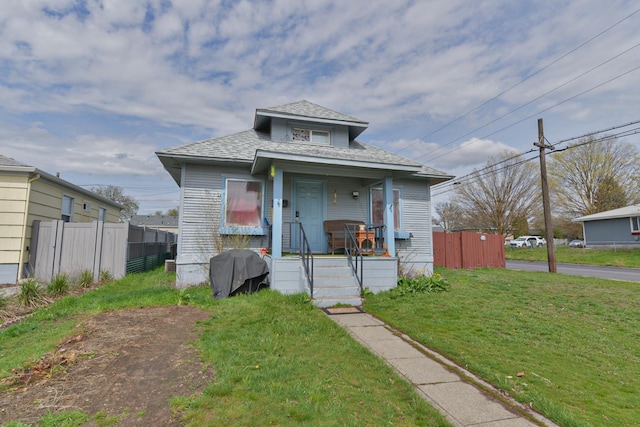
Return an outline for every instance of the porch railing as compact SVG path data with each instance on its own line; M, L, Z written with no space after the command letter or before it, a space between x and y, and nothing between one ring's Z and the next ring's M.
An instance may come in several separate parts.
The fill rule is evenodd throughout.
M363 255L355 236L355 230L360 226L357 224L345 224L345 250L349 264L358 282L361 297L364 293L363 286Z
M374 240L375 244L373 250L376 255L381 255L384 251L384 233L385 225L382 224L378 225L372 225L368 226L368 230L373 230L374 234Z
M313 254L304 230L302 223L298 222L292 222L292 229L297 227L298 231L299 242L298 243L299 253L306 276L308 285L310 290L310 296L313 300L314 286L314 282L313 273L314 269L313 260Z

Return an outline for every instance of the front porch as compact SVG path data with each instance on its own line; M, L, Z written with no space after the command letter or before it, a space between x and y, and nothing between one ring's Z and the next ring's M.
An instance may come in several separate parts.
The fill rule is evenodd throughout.
M310 295L315 305L321 307L330 307L338 304L357 306L361 305L365 289L372 292L378 292L394 288L397 282L397 259L390 256L384 235L384 225L367 225L361 220L325 220L323 225L326 252L319 253L313 250L309 242L305 228L301 222L284 222L286 231L282 234L282 251L279 257L273 255L272 241L273 231L269 226L269 256L271 288L284 293L305 292Z
M313 278L313 293L310 285L309 276L306 271L302 256L297 255L278 258L269 258L271 288L287 294L304 292L311 295L315 305L321 307L327 307L339 304L354 305L362 305L360 287L346 255L313 255ZM397 258L374 256L363 256L362 261L362 288L375 293L391 289L397 285Z

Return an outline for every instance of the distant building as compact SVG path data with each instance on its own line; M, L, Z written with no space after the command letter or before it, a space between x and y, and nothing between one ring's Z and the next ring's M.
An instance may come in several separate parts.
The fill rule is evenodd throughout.
M585 245L589 247L597 246L618 247L640 247L640 204L625 207L580 217L573 219L573 222L582 222Z
M49 221L60 220L67 222L84 222L99 221L115 223L119 221L120 211L125 207L115 202L41 170L0 154L0 284L15 283L20 279L26 277L25 265L29 262L30 252L32 225L35 220Z
M160 215L135 215L130 220L130 224L137 226L143 226L147 228L160 230L162 231L166 231L177 234L178 232L178 221L179 221L177 217Z

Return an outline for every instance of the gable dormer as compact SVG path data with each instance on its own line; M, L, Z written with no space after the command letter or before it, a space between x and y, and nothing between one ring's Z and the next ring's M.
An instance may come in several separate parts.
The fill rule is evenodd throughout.
M348 149L350 141L354 139L368 127L368 123L355 118L304 100L297 102L269 108L256 110L254 125L255 130L269 133L271 141L278 142L288 142L293 143L326 145Z

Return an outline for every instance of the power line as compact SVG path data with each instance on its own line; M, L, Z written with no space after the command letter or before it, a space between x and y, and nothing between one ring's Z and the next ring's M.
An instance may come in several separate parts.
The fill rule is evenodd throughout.
M461 185L469 181L475 180L498 172L505 171L511 168L519 166L537 158L539 156L535 155L511 164L506 165L496 170L493 165L489 165L484 168L465 175L451 184L452 186L448 188L441 187L437 189L435 189L436 193L431 195L432 197L444 194L454 189L454 185ZM530 150L529 152L522 153L495 164L499 164L520 157L535 150Z
M477 131L486 127L514 113L540 99L558 90L567 85L592 72L606 64L629 52L640 45L640 43L638 43L633 46L616 55L580 74L570 79L550 90L534 98L502 115L501 115L479 127L472 130L466 134L462 135L430 152L422 155L418 158L421 158L428 154L432 154L461 139L472 134ZM436 159L442 156L433 158ZM452 150L448 152L455 151L456 150Z
M637 66L608 80L577 94L544 109L530 115L509 125L495 131L480 138L481 139L487 138L512 127L536 116L538 116L545 112L557 107L565 103L575 99L581 96L629 74L639 69L640 69L640 66ZM460 150L463 147L461 146L434 157L430 158L430 160L435 160L447 154ZM436 151L436 150L419 156L416 160L420 159L427 155ZM448 142L445 146L449 144Z
M620 125L614 126L604 129L587 133L582 135L565 139L555 142L550 145L554 146L554 147L562 143L585 138L601 133L610 132L610 131L626 127L640 123L640 119L635 121L630 122Z
M495 166L525 155L533 151L533 149L513 156L496 163L474 171L457 179L448 181L433 188L435 192L431 194L432 198L453 191L455 185L462 184L468 181L474 180L490 174L506 170L510 168L515 167L537 158L538 156L531 157L495 170ZM585 141L581 143L575 144L546 153L545 155L557 153L593 143L602 142L613 139L634 135L640 133L640 126L634 128L622 131L616 134L606 135L602 137ZM614 126L606 129L593 132L559 141L553 144L554 147L562 143L589 137L612 130L623 128L640 123L640 120L621 125Z
M501 92L493 97L458 117L426 135L418 139L411 142L396 152L399 153L415 144L418 140L425 140L429 137L457 122L476 111L522 84L530 79L583 47L589 43L612 29L633 16L640 12L640 8L633 12L587 40L578 46L526 77L514 85ZM462 137L459 138L444 145L445 146L456 141Z

